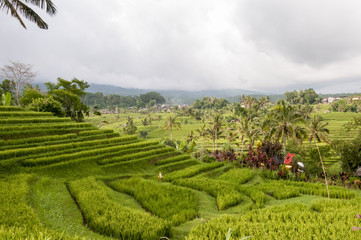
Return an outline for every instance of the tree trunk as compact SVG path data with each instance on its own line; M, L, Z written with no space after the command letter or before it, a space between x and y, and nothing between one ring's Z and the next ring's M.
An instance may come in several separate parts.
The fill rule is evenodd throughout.
M170 127L171 133L171 141L172 139L172 127Z
M217 150L217 128L215 131L215 147Z
M315 147L317 148L321 163L323 172L324 174L325 181L328 197L329 200L330 198L329 190L328 186L328 182L326 174L324 165L323 161L319 148L316 143L316 139L314 139Z
M15 93L16 97L17 104L20 108L19 94L21 85L18 83L16 83L16 93L15 91L16 95Z
M244 139L243 138L241 139L242 143L242 168L244 164Z
M284 151L285 156L286 154L286 139L287 138L283 137L283 141L284 147L283 145Z

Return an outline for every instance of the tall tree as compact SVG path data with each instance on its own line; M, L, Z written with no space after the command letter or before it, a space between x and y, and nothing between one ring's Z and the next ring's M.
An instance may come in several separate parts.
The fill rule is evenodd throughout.
M124 127L124 130L123 128L124 133L131 135L131 134L135 134L137 129L137 127L135 125L132 117L128 116L127 119L127 121Z
M16 101L18 106L20 106L20 101L19 96L21 88L26 84L31 82L37 75L37 73L33 72L32 69L32 65L19 62L16 62L10 61L11 65L4 65L4 66L0 68L0 75L4 76L7 79L14 82L15 86L15 95Z
M326 185L327 190L328 198L330 198L330 194L329 193L327 177L322 157L318 145L317 147L317 142L319 142L323 141L329 143L329 137L328 139L329 130L325 127L329 124L327 123L323 123L321 119L316 115L315 115L313 119L311 120L309 125L308 128L310 134L309 137L309 141L312 142L313 140L315 146L318 151L319 156L321 163Z
M260 135L261 131L260 127L258 123L258 118L254 118L252 122L252 120L250 116L243 116L238 120L236 125L237 129L238 137L241 141L242 147L242 156L244 149L244 145L246 141L249 141L250 146L253 146L255 141L258 137Z
M170 116L166 119L165 124L163 127L163 129L167 130L170 129L171 135L171 141L172 139L172 132L173 128L181 129L181 125L180 123L176 121L176 117L172 116Z
M198 134L198 137L202 137L202 153L201 151L202 155L203 155L205 147L205 141L208 136L208 132L205 125L203 124L201 128L196 130Z
M79 80L75 78L71 81L63 80L65 79L58 78L57 84L51 83L49 82L45 84L48 90L48 94L53 96L57 100L62 103L66 116L71 118L76 121L83 121L84 115L88 113L88 108L85 104L81 102L81 97L86 94L85 89L89 87L88 83L82 80Z
M158 124L158 128L160 128L160 122L162 118L162 116L160 115L157 116Z
M281 103L274 108L272 113L273 125L271 130L271 134L274 135L277 140L281 139L284 149L284 153L286 153L286 143L287 139L291 138L295 138L301 140L306 137L306 132L304 128L297 124L305 122L304 118L290 105L286 104L282 99Z
M38 7L42 9L45 9L47 14L51 16L55 15L57 10L55 6L51 0L22 0L24 1L18 0L0 0L0 9L5 10L7 14L10 11L11 16L17 19L26 30L26 26L23 21L20 15L23 15L27 19L32 22L36 23L39 28L44 29L48 29L48 25L38 14L26 4L29 3Z
M211 137L212 135L213 146L213 150L214 152L216 148L217 150L217 144L218 136L221 136L222 132L222 128L224 124L222 116L218 113L215 113L215 114L211 120L210 125L211 125L209 129L208 128L209 134Z
M12 95L14 95L15 85L15 83L14 82L7 79L4 79L0 85L0 95L2 94L6 94L8 92Z

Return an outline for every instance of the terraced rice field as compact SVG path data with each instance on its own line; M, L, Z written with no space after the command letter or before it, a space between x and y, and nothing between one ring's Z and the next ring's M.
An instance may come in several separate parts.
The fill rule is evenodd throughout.
M255 239L361 239L361 233L351 231L352 226L361 225L361 220L354 218L355 214L361 212L359 191L330 186L331 199L327 201L325 186L321 184L271 180L264 177L263 171L245 168L239 169L228 163L203 163L171 148L160 144L155 140L141 140L136 136L122 136L108 129L99 129L90 123L74 123L65 118L56 118L44 113L27 112L15 107L0 107L0 239L203 239L225 239L231 227L231 240L251 236ZM159 172L163 173L163 181L157 178Z

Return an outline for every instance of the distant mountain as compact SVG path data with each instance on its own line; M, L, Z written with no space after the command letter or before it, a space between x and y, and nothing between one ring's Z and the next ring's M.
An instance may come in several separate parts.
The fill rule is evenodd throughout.
M271 94L267 93L238 89L232 89L210 90L191 91L179 90L167 90L147 89L125 88L110 85L94 84L90 84L90 87L86 91L91 93L95 93L100 92L104 95L116 94L122 96L136 96L152 91L158 92L166 99L168 104L192 104L196 99L200 99L204 97L209 97L224 98L230 101L240 101L242 95L249 95L257 97L266 96L276 96L277 99L282 98L282 95ZM37 83L42 90L46 90L44 83Z
M110 85L90 84L90 87L86 90L91 93L102 92L104 95L113 94L124 96L133 96L143 94L152 91L159 92L167 101L167 103L174 104L192 104L196 99L200 99L204 97L209 97L224 98L231 101L239 101L241 95L249 95L262 96L273 95L265 93L253 91L238 89L207 90L194 91L176 90L168 90L146 89L140 89L124 88Z

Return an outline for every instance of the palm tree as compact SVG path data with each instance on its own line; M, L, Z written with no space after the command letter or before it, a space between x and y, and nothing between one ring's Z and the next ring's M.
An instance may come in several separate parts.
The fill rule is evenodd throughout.
M317 142L319 142L323 141L329 144L329 140L328 138L329 130L325 127L329 124L327 123L322 123L322 121L316 114L308 126L308 129L310 133L309 139L308 139L311 144L312 140L314 142L314 146L317 148L321 163L324 176L327 190L328 198L330 198L329 190L328 187L328 183L325 169L322 157L318 145L317 147Z
M295 110L292 106L288 105L282 100L280 104L275 107L272 113L273 125L271 129L271 135L274 135L277 140L281 139L283 144L284 150L285 155L286 153L286 142L288 138L294 137L298 140L302 140L306 136L306 132L304 128L296 124L305 122L304 118L298 113Z
M196 130L198 134L198 137L202 137L203 138L202 145L203 145L202 148L202 153L201 151L202 155L203 155L205 147L205 139L207 138L208 134L208 132L205 125L204 124L201 128Z
M170 116L166 119L165 124L163 127L163 129L167 130L170 129L171 135L171 141L172 139L172 131L173 127L179 129L181 129L181 124L178 122L176 122L176 117L172 116Z
M39 28L44 29L48 29L48 27L47 23L43 21L41 17L27 5L26 4L26 3L30 3L42 9L46 8L45 9L46 13L52 16L56 14L56 8L52 1L53 0L22 0L24 1L18 0L0 0L0 9L4 10L8 13L10 11L11 16L16 18L25 29L26 29L26 27L21 17L20 18L20 14L22 15L27 19L32 22L35 22Z
M223 125L223 121L222 116L218 113L216 113L210 123L211 125L208 131L212 137L213 145L213 150L214 152L216 148L217 150L217 140L218 136L222 134L222 132L221 130Z
M162 116L160 115L157 116L158 124L158 128L160 128L160 122L162 118Z
M191 142L196 140L197 138L197 136L195 135L193 130L191 130L186 137L186 142L187 144Z
M247 140L248 139L250 146L253 146L255 141L259 136L261 132L261 130L258 124L259 119L257 118L253 118L253 122L250 116L248 115L249 116L244 116L239 119L237 123L237 132L239 135L239 139L241 140L242 146L242 154L243 156L244 144ZM247 137L247 139L244 138Z

